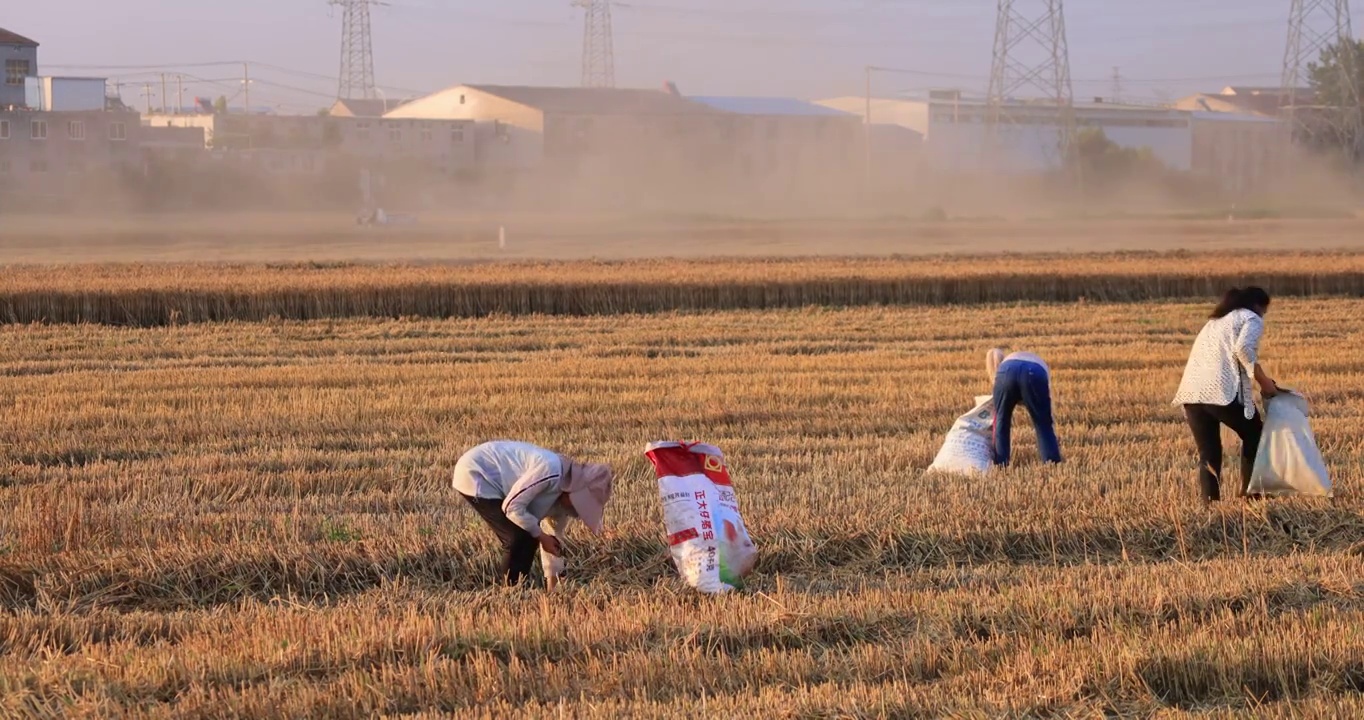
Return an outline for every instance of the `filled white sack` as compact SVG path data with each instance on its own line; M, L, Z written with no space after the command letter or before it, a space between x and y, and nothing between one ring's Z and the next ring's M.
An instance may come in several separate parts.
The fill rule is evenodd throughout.
M758 552L740 516L737 499L723 455L717 447L700 443L658 442L647 445L646 454L656 472L668 544L675 566L686 583L701 592L709 594L723 593L742 587L744 578L755 568Z
M993 396L975 396L976 407L955 421L933 463L929 468L929 472L937 472L974 475L986 473L993 465L993 427L994 417Z
M1290 391L1285 391L1265 401L1265 423L1253 470L1248 493L1272 496L1302 495L1332 497L1333 490L1329 474L1319 450L1309 420L1309 407L1305 397Z

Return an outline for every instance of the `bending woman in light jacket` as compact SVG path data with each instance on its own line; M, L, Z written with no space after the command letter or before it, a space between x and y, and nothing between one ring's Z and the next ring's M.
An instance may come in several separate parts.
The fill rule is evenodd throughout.
M507 585L516 585L530 572L538 546L548 586L552 589L564 571L562 540L570 518L578 518L596 534L602 534L604 508L612 492L612 472L608 465L580 463L549 450L524 442L502 440L484 443L466 452L459 460L454 471L453 486L478 513L498 537L505 552L499 573ZM542 520L549 525L549 533L541 529Z
M1217 502L1220 498L1220 481L1223 453L1219 425L1230 427L1241 439L1241 483L1239 495L1244 496L1248 488L1263 427L1263 420L1256 414L1250 378L1254 377L1266 398L1278 393L1277 385L1263 370L1259 362L1259 346L1264 330L1263 318L1270 305L1270 295L1258 286L1227 291L1198 335L1173 404L1182 405L1198 449L1200 464L1199 481L1204 502Z

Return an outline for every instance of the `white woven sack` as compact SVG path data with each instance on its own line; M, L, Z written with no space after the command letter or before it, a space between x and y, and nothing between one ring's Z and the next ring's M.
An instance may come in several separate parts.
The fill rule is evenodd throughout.
M1309 420L1309 407L1305 397L1287 390L1265 401L1265 424L1253 469L1249 493L1270 496L1289 496L1296 495L1332 497L1333 490L1329 474L1319 450Z
M976 475L988 472L993 462L993 432L994 412L992 396L976 396L976 407L956 420L928 471L957 474Z

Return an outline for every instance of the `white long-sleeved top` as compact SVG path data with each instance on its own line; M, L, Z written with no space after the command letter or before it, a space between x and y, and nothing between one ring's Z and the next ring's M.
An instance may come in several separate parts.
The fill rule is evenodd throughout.
M1204 404L1226 406L1237 400L1244 406L1246 419L1253 418L1256 412L1253 400L1251 378L1258 360L1259 346L1264 330L1263 319L1251 310L1234 310L1224 317L1211 319L1204 325L1194 344L1173 404Z
M484 443L466 452L459 460L454 471L453 486L456 491L471 497L502 500L502 509L507 518L537 539L543 534L540 522L545 521L551 535L563 539L572 515L556 503L563 492L564 460L555 452L524 442L500 440ZM541 561L547 575L562 575L563 559L546 552L541 548Z

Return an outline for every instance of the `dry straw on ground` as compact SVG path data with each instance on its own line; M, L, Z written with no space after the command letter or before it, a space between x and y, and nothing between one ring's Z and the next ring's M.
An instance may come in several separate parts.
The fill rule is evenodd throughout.
M1351 717L1363 712L1364 524L1353 488L1363 460L1364 301L1283 299L1272 310L1266 360L1279 379L1310 394L1321 444L1343 493L1335 503L1298 501L1202 508L1196 504L1191 441L1168 400L1207 305L1161 304L762 311L658 316L236 323L153 328L25 325L0 329L0 606L0 714L37 716L260 717L638 717L1141 716L1205 712L1220 716ZM489 589L494 541L447 487L458 452L480 439L514 436L616 464L622 477L605 539L575 537L568 584L558 595ZM764 553L751 591L728 598L696 598L673 577L662 542L656 489L639 451L648 440L707 439L729 453L746 517ZM1053 362L1065 467L1039 468L1026 426L1018 430L1019 467L985 480L922 477L947 427L985 387L980 353L996 339L1037 350Z
M303 320L356 317L482 317L499 314L602 315L680 311L789 308L811 306L941 305L1028 301L1140 301L1207 297L1234 283L1253 282L1271 287L1281 296L1357 296L1364 292L1364 253L1196 254L1178 253L1070 256L1039 255L881 259L740 260L523 263L405 266L351 265L135 265L14 267L0 272L0 322L100 323L147 327L188 322L281 319Z

